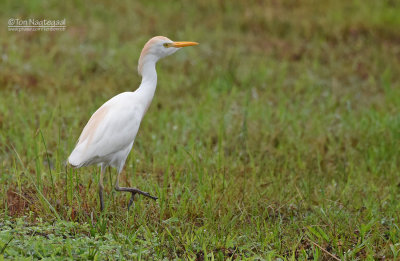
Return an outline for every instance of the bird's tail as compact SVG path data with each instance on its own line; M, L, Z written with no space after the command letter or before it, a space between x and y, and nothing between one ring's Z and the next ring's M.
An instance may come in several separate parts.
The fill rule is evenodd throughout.
M70 155L67 160L68 164L72 166L74 168L78 168L83 166L84 165L84 161L83 163L82 160L79 154L79 151L75 150L77 149L75 148Z

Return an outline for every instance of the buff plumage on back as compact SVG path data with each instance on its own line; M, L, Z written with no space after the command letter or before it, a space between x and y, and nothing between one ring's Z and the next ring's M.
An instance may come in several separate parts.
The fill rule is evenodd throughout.
M145 57L148 53L151 47L151 46L160 41L165 40L170 40L166 37L162 36L155 36L148 41L143 48L139 59L138 66L138 71L139 75L142 75L142 70L145 58Z
M110 108L104 105L98 109L92 116L84 128L78 140L77 144L75 148L69 157L69 163L74 166L79 166L86 163L85 162L86 159L84 155L87 153L87 149L92 145L93 139L96 133L96 131L100 126L104 120Z
M78 145L85 141L87 139L89 140L86 144L87 147L91 142L92 140L96 130L99 126L106 115L109 109L107 106L102 106L94 113L85 127L78 141Z

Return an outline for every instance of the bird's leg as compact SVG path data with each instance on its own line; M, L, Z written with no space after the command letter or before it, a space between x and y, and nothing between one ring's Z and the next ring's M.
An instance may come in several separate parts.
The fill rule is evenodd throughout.
M129 211L129 207L133 204L134 198L134 197L136 194L140 194L146 197L148 197L154 200L157 200L157 197L152 196L147 192L142 191L136 188L123 187L119 187L119 177L120 173L118 173L115 185L115 189L116 191L129 192L131 193L131 197L129 202L128 205L128 209Z
M103 171L103 167L101 167L100 177L99 182L99 192L100 204L100 208L102 212L104 209L103 191L104 188L103 183L103 175L104 175Z

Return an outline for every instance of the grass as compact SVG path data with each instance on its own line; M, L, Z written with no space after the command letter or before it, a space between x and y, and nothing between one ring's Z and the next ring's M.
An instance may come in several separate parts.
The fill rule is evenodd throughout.
M0 258L130 259L246 259L323 260L336 258L350 260L398 259L400 249L399 158L400 132L400 5L395 1L256 1L228 2L206 0L194 2L138 1L114 2L103 0L97 6L82 1L5 1L0 4L0 182ZM157 203L140 197L129 214L125 208L130 195L113 192L115 169L106 174L106 213L100 214L97 190L99 169L92 167L75 170L65 167L65 162L88 118L106 100L123 91L135 90L141 81L136 71L138 56L144 43L153 35L164 35L176 40L199 41L200 45L180 52L158 63L159 84L153 103L143 121L132 152L127 160L121 183L143 189L159 197ZM66 32L8 32L6 24L9 18L67 19Z

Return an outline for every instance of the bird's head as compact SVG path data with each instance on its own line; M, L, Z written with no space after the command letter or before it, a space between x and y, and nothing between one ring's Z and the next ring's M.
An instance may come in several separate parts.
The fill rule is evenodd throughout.
M157 36L150 39L145 45L142 51L139 59L138 70L139 74L142 75L143 65L144 67L145 62L150 61L156 62L160 59L164 57L168 56L174 53L183 47L198 45L198 43L194 42L175 42L166 37L162 36Z

